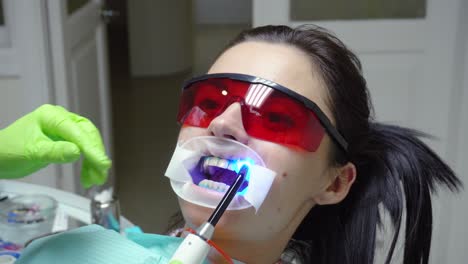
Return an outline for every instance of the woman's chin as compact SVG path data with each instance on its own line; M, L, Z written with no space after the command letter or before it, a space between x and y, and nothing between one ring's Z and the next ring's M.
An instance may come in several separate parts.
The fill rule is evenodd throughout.
M180 207L187 226L193 229L197 228L205 222L206 222L213 212L214 208L205 207L188 201L178 197ZM243 220L250 217L256 213L253 207L247 207L247 208L236 210L226 210L216 226L216 232L219 236L224 233L231 234L235 231L239 223ZM212 190L205 190L210 192Z
M212 213L214 209L202 206L192 203L189 202L179 197L178 198L179 204L185 221L188 226L189 227L193 229L199 227L202 223L206 222Z
M196 185L190 182L186 182L186 183L171 181L171 184L175 193L176 193L180 200L194 205L195 206L208 209L211 212L216 208L226 192L221 192ZM226 211L231 211L244 210L248 208L252 207L241 194L237 194L232 200L228 207L227 207Z

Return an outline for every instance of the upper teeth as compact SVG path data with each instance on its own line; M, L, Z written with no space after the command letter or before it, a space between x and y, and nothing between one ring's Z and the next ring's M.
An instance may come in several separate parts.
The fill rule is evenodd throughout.
M233 161L225 159L212 156L208 157L205 157L204 161L203 162L203 167L204 171L207 171L208 166L214 166L226 169L233 171L235 171L236 164Z

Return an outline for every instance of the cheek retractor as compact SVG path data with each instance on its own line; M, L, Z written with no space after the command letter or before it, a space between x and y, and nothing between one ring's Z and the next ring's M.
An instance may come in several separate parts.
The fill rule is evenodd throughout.
M204 261L210 250L210 239L212 238L214 231L216 225L228 206L231 202L247 176L248 172L248 165L243 165L236 177L234 182L229 188L207 221L198 228L197 231L187 236L174 254L169 263L200 264ZM232 262L229 257L224 256L228 258L228 261Z
M188 202L201 206L214 209L219 203L222 197L236 177L242 165L247 164L249 171L246 179L240 188L238 193L229 205L227 210L242 210L253 206L257 212L267 195L276 175L275 171L268 169L258 153L249 147L239 142L229 139L210 136L201 136L192 138L177 145L167 169L164 175L171 179L171 187L178 196ZM233 168L235 163L238 168ZM203 172L208 171L208 175ZM204 188L211 189L205 191Z

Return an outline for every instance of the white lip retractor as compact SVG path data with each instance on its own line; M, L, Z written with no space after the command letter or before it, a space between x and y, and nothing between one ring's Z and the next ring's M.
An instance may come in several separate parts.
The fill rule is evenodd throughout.
M224 193L236 176L243 164L247 163L249 166L249 175L247 175L247 182L241 186L241 191L234 198L226 210L236 210L243 209L253 206L257 211L263 202L271 186L277 173L267 168L266 169L264 162L256 152L247 146L237 141L225 138L211 136L194 137L177 146L165 174L171 181L171 185L175 193L181 198L191 203L210 208L214 208L218 205L222 198Z

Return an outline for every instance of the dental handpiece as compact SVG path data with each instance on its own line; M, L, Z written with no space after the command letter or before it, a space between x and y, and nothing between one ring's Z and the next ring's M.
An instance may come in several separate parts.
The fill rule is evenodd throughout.
M214 229L219 220L235 196L244 181L248 171L248 165L243 165L240 170L234 182L229 188L207 221L198 228L195 234L189 234L180 245L169 262L169 264L202 264L210 250L210 246L207 241L211 238L214 232Z
M247 165L243 165L240 170L234 182L227 191L218 205L208 220L208 223L212 225L214 227L217 223L236 194L243 182L244 182L246 174L248 173L248 169Z

